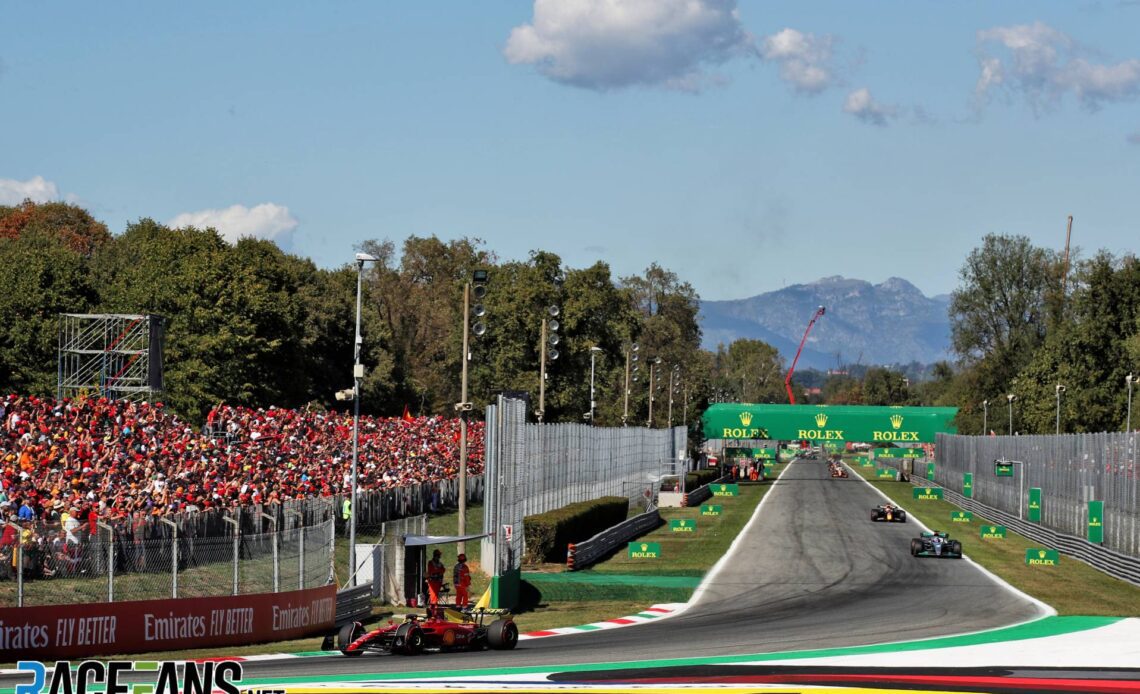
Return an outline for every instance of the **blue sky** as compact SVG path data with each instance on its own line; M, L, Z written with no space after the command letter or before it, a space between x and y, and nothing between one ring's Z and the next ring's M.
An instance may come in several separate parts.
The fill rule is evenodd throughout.
M1140 229L1140 2L732 2L728 0L518 0L510 2L3 3L0 12L0 204L30 198L75 200L119 232L136 218L216 226L228 235L260 234L328 268L346 262L362 240L427 235L480 237L503 259L524 258L534 248L555 251L573 268L606 259L618 276L639 272L654 260L675 271L708 299L738 298L835 273L877 282L901 275L930 295L952 291L963 259L987 232L1026 234L1043 246L1063 247L1066 215L1074 214L1074 244L1085 250L1136 251Z

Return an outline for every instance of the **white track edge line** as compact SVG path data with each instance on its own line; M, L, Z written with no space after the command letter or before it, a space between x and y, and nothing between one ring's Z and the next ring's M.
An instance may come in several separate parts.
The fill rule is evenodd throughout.
M688 601L676 611L655 621L662 621L683 614L696 604L706 591L709 584L717 577L729 560L748 531L758 519L765 504L774 492L776 484L793 464L800 459L795 458L787 464L774 481L772 489L764 494L750 519L741 530L725 552L704 577Z
M964 632L956 635L968 635L982 633L1019 626L1041 620L1058 614L1054 607L1018 589L973 560L963 552L964 559L1001 587L1011 593L1026 600L1037 607L1040 615L1011 625L972 632ZM895 504L893 500L847 464L843 462L844 466L848 468L851 474L855 476L888 503ZM912 514L911 510L899 505L914 520L916 524L927 531L932 533L932 529Z

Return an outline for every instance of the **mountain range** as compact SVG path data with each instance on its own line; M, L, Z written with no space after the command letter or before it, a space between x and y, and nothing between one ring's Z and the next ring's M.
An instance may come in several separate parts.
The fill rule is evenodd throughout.
M703 331L703 348L714 350L739 338L760 339L776 347L790 365L808 323L819 306L825 306L825 315L815 323L796 368L832 369L847 365L890 365L915 363L930 364L950 357L949 295L928 297L907 280L893 277L879 284L836 276L832 276L743 299L719 301L702 301L698 318Z

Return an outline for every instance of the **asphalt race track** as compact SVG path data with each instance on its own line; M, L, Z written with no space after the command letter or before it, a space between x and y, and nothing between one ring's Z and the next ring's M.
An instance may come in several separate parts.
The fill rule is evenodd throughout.
M514 651L422 655L418 657L367 655L350 659L337 655L245 663L245 677L307 677L328 674L367 673L614 662L649 659L729 655L833 647L916 639L994 628L1025 621L1039 614L1037 606L1000 586L964 559L914 559L909 553L909 539L920 531L915 524L871 523L868 512L883 499L856 477L830 479L826 461L799 460L791 464L770 492L759 517L739 543L734 555L686 613L658 622L604 631L522 641Z

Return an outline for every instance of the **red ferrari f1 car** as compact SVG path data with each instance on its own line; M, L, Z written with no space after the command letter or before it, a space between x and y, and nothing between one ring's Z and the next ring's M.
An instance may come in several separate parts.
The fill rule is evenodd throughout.
M830 476L833 478L848 478L848 473L845 467L840 463L832 463L830 466Z
M499 650L511 650L518 644L519 630L508 612L501 610L485 610L463 611L441 606L428 608L425 615L407 615L402 623L390 619L387 624L368 632L360 622L353 622L342 627L338 635L338 649L346 656L358 656L366 652L416 655L428 650L481 650L488 648ZM496 617L489 625L485 623L489 616Z

